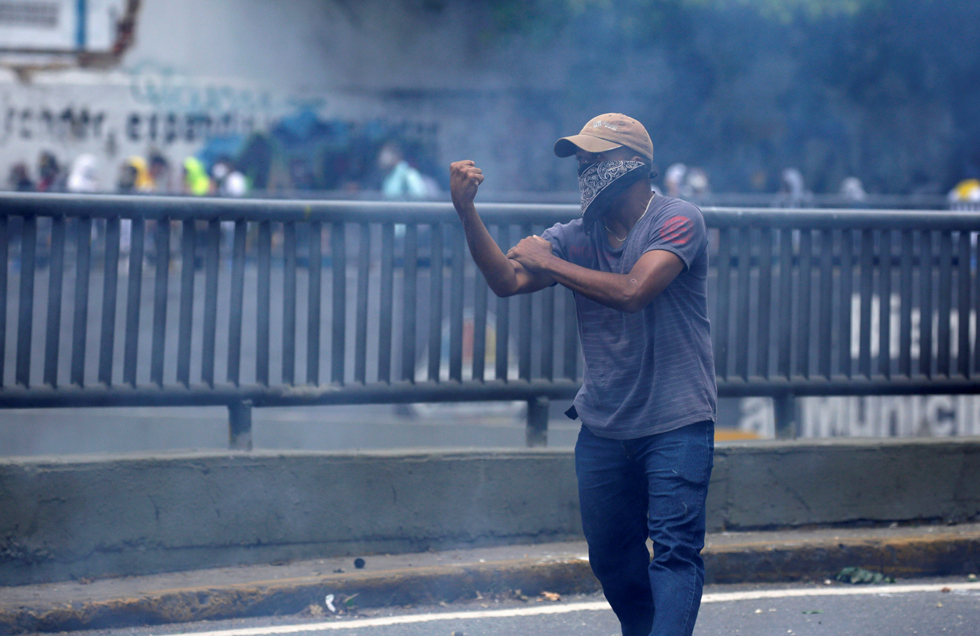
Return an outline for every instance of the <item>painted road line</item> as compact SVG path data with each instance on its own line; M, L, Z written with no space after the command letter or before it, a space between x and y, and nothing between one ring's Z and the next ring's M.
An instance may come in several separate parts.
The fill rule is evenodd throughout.
M550 605L494 610L421 614L300 624L201 632L183 632L181 636L255 636L293 634L307 632L376 627L453 620L457 621L490 618L518 617L592 611L612 611L605 601L594 602ZM715 593L705 594L702 599L702 604L767 599L834 596L890 595L952 591L974 591L980 593L980 582L972 583L949 583L906 585L884 585L847 587L803 588Z
M180 636L247 636L276 635L327 630L354 629L440 621L533 616L538 615L559 614L584 611L611 610L607 602L597 602L541 606L496 610L424 614L349 620L295 625L289 625L202 632L182 632Z
M810 597L833 596L886 595L950 591L975 591L980 592L980 582L973 583L959 583L904 585L896 585L892 584L867 586L784 589L780 590L762 590L724 593L704 594L702 598L702 604L709 603L734 602L747 600Z

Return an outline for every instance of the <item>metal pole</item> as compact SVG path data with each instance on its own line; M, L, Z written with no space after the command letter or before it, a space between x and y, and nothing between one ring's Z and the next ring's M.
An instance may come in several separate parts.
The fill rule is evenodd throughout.
M796 400L794 394L783 394L773 398L775 419L775 434L777 439L795 439L798 435Z
M243 401L233 403L228 406L229 412L229 450L237 450L252 451L252 423L251 412L253 404L251 401Z
M527 414L526 443L528 447L543 447L547 446L547 434L549 414L549 400L545 397L537 397L527 401Z

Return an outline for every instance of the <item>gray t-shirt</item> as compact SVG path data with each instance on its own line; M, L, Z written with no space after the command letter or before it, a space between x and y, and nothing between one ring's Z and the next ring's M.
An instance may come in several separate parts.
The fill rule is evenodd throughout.
M645 215L638 221L619 250L611 247L601 222L587 235L581 218L549 228L541 235L552 244L553 253L564 260L594 270L626 275L645 252L662 249L676 254L685 264L684 270L644 309L633 314L615 310L574 293L585 367L583 384L573 403L583 423L597 436L615 439L630 439L663 432L715 418L717 393L707 311L707 233L701 213L697 206L675 198L655 194Z

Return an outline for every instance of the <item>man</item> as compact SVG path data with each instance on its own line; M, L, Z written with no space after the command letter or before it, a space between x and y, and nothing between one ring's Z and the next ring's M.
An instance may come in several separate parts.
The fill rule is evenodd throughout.
M471 160L451 165L451 193L472 254L492 290L500 296L529 293L557 283L574 291L585 366L584 380L568 414L583 421L575 452L583 528L588 542L591 566L621 623L623 636L692 634L704 582L702 550L705 530L705 500L712 464L716 390L706 307L707 235L699 208L677 199L652 194L650 184L653 144L643 125L622 114L604 114L591 120L579 134L557 140L554 153L578 158L583 217L522 240L505 255L491 238L475 209L474 197L485 176ZM649 535L655 549L652 561L645 542Z

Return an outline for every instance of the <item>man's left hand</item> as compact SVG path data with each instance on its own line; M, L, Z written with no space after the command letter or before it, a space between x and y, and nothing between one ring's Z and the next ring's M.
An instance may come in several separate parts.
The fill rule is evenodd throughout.
M551 243L537 235L533 235L523 239L508 251L507 257L516 260L529 270L539 270L543 268L545 261L553 255Z

